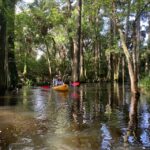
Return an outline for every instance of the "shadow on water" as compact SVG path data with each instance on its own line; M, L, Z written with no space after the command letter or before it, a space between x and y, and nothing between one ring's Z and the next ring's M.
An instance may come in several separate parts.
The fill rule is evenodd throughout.
M24 88L17 93L14 93L4 97L0 97L0 149L19 150L26 149L30 150L34 149L39 150L43 149L46 150L76 150L74 149L83 150L107 150L111 149L126 150L150 149L150 97L141 94L140 99L130 94L130 88L128 85L110 84L83 84L78 87L69 87L69 92L58 92L51 89L45 89L37 87L29 88Z
M13 106L17 105L18 101L18 100L17 96L14 96L18 93L10 93L5 96L0 96L0 106Z

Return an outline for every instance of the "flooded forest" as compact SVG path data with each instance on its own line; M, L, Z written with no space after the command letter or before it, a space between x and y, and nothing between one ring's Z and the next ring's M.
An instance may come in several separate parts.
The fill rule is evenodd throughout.
M99 0L0 0L0 150L143 150L150 150L150 49L150 4L149 0L108 0L103 1Z

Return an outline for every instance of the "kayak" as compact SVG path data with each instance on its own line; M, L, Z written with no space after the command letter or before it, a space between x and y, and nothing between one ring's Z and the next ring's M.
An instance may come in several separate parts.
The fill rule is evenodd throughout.
M41 87L41 88L48 89L51 87L48 85L44 85L42 86Z
M79 86L80 84L80 82L72 82L71 85L74 86Z
M67 84L63 84L63 85L54 86L53 89L57 91L68 91L68 85Z

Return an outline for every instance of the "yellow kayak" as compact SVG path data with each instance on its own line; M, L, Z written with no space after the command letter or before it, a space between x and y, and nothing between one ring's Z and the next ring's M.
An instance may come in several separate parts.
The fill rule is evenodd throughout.
M68 85L67 84L63 84L63 85L54 86L53 89L57 91L68 91Z

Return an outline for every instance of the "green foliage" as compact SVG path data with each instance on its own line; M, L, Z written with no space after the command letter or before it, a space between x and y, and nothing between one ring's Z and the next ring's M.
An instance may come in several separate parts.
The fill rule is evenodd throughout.
M57 1L53 0L37 0L38 3L29 4L31 5L27 9L16 15L16 26L15 30L16 42L15 42L17 58L17 65L20 72L24 71L23 70L24 64L24 59L25 53L28 53L28 57L27 61L28 67L28 78L33 79L37 78L42 78L45 76L49 76L48 71L48 62L47 58L49 57L51 65L52 72L52 76L56 74L59 69L63 75L67 74L71 75L71 61L70 56L71 52L70 39L77 39L78 15L78 9L77 2L72 5L71 13L67 6L68 2L67 0L61 0ZM116 28L110 20L114 20L111 17L113 12L112 1L108 0L103 1L83 0L82 7L82 27L81 25L82 33L83 44L84 54L84 69L86 70L87 78L91 80L95 78L94 54L95 46L99 46L100 55L100 60L98 60L97 64L99 63L100 68L97 72L99 77L105 77L107 73L107 61L105 57L102 57L112 53L120 53L123 51L118 46L118 35ZM127 16L127 7L128 9L127 1L114 1L118 12L116 17L118 17L122 27L125 27L125 19ZM44 52L43 56L40 60L36 61L36 54L39 49ZM136 13L137 9L137 1L136 4L131 4L131 13ZM65 48L66 53L67 53L65 58L60 58L61 48ZM142 60L142 64L144 64L147 57L147 53L141 55ZM146 2L142 1L141 3L142 7ZM108 21L106 24L106 17ZM101 31L104 31L103 35Z
M66 39L67 33L65 29L64 29L62 25L60 25L60 26L56 28L55 26L55 33L53 35L55 39L55 42L59 44L59 45L63 45L67 44L68 40L67 37Z
M112 46L106 49L105 54L107 55L111 53L118 53L122 52L121 48L118 47L118 45L112 45Z
M148 76L146 76L141 79L139 85L140 83L140 86L146 89L150 89L150 75Z
M27 67L28 65L27 72L27 76L26 74L27 79L26 81L34 82L37 81L38 78L42 78L41 79L46 76L49 76L48 67L48 65L46 59L44 57L40 57L42 58L38 60L34 59L36 58L34 57L30 55L30 56L27 57ZM18 60L17 63L17 67L19 71L19 76L21 77L23 76L22 71L23 73L24 66L25 56L23 55L19 55L21 56L16 55L16 59Z
M59 73L57 72L60 71L62 75L71 74L70 65L71 67L70 63L71 62L66 59L63 60L63 61L58 58L54 58L56 59L52 59L52 68L53 72L52 76L54 76Z
M106 78L107 74L107 60L106 62L105 57L103 57L100 61L100 69L99 74L100 72L99 77L103 79Z
M88 50L87 49L85 56L85 67L87 75L87 78L92 81L95 77L95 73L93 68L95 67L94 63L92 62L94 62L94 58L92 56L92 51Z

